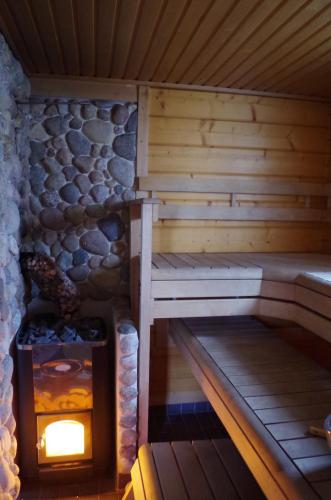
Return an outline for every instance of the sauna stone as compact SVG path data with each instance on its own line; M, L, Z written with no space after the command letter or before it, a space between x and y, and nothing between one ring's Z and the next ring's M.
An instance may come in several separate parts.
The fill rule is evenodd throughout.
M79 266L69 269L67 274L72 280L76 282L85 280L88 275L89 271L89 270L88 266L83 264Z
M85 120L89 120L95 117L96 115L97 110L95 106L93 104L89 104L83 104L81 108L81 115Z
M78 225L82 223L84 219L85 213L85 211L83 207L79 206L70 206L68 207L67 207L64 213L64 217L70 222L73 224Z
M66 135L66 139L69 147L72 153L77 156L80 155L88 155L88 154L90 150L90 144L88 140L80 133L79 132L74 130L70 130Z
M95 143L111 144L112 140L112 125L109 123L99 119L95 119L87 122L84 124L82 130L86 137Z
M60 202L60 198L58 192L54 190L48 190L50 191L46 191L40 195L40 200L43 206L46 207L55 207ZM35 197L34 199L33 198L34 202L36 201Z
M137 129L138 121L138 112L136 111L134 111L131 115L126 125L125 126L125 131L128 133L136 133Z
M45 187L50 190L58 190L66 183L66 179L62 173L56 173L58 174L53 174L49 175L45 181Z
M104 217L106 213L105 209L102 204L91 204L86 207L86 215L88 215L90 217L96 218Z
M56 158L60 164L64 166L66 165L70 165L72 160L72 156L67 148L61 148L63 149L59 149L56 154Z
M78 117L75 117L71 119L69 123L70 128L74 129L76 130L81 128L83 123Z
M90 154L92 158L97 158L99 156L100 150L100 145L98 144L92 144L91 147Z
M105 201L105 200L109 194L109 189L105 186L101 184L97 184L90 190L90 194L96 202L101 202Z
M98 109L97 114L98 118L105 121L109 121L110 119L110 111L107 109L106 109L100 108L102 109Z
M91 196L87 195L83 195L79 200L80 205L84 206L84 207L88 206L94 202Z
M91 169L94 163L92 158L88 156L80 156L76 158L74 158L73 162L76 167L83 173L88 173Z
M47 173L52 174L60 172L62 167L56 159L47 157L48 158L46 158L42 160L42 164L44 167Z
M73 253L73 265L76 266L87 263L89 258L89 254L85 250L79 249Z
M135 134L123 134L118 136L114 139L113 146L114 152L118 155L128 160L134 160L136 156L136 138Z
M88 193L91 187L91 183L89 179L86 175L80 174L75 177L74 181L77 186L82 194L84 194Z
M102 146L100 153L103 158L108 158L112 156L113 150L112 152L112 147L109 145L106 145Z
M98 226L99 228L107 238L110 241L116 241L122 238L125 228L123 223L121 219L118 214L114 213L109 215L109 216L98 221Z
M129 112L128 107L124 105L117 104L112 107L111 113L111 117L112 121L115 125L123 125L127 120L129 116Z
M47 118L43 123L43 125L48 135L52 136L56 136L61 134L65 132L65 128L62 117L58 115L50 118Z
M65 185L65 186L61 188L60 193L62 199L70 204L73 204L77 202L81 195L81 194L78 188L75 184L71 183L70 183Z
M121 260L119 256L111 254L103 259L102 262L102 267L109 268L117 267L121 262Z
M108 162L108 169L111 176L121 184L126 187L132 187L134 180L134 168L133 164L126 160L118 157L115 157Z
M95 170L94 170L89 174L89 178L91 182L91 183L96 184L102 182L104 178L103 173L99 171Z
M68 234L64 239L62 243L65 249L70 252L73 252L77 250L79 246L79 241L76 235L74 234Z
M80 238L80 244L82 248L91 253L104 256L109 252L109 243L105 236L99 231L89 231Z
M73 180L73 179L77 173L77 169L73 166L67 166L63 168L63 172L65 176L67 181L69 181Z
M61 211L56 208L51 207L53 208L46 208L42 211L40 216L40 220L43 225L44 226L49 229L55 230L55 231L64 229L65 225L66 225L62 214Z
M56 260L57 265L61 268L61 269L66 270L72 265L72 255L71 253L64 250L58 256Z

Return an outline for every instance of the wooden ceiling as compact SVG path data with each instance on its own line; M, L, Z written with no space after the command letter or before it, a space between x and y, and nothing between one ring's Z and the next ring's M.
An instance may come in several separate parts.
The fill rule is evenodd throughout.
M29 75L63 75L188 84L305 95L331 98L331 0L0 0L0 30Z

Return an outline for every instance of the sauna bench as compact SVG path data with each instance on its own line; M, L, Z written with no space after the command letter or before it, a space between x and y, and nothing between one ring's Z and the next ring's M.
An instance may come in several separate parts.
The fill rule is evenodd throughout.
M302 274L316 275L317 278L330 284L330 295L331 293L331 256L323 254L295 253L153 253L152 258L152 280L182 280L245 279L287 282L293 282Z
M153 318L171 318L229 316L243 315L268 316L296 322L330 342L331 298L331 256L323 254L291 253L219 253L209 254L175 253L152 254L151 287L151 313Z
M238 450L268 499L305 499L322 498L326 500L331 498L331 455L325 439L308 435L309 425L321 426L325 417L331 412L331 373L295 349L256 319L247 317L214 318L175 319L170 321L170 332L206 396L210 401Z
M132 482L129 490L124 498L140 500L237 500L263 500L265 497L230 439L226 438L213 440L183 441L146 444L139 449L138 457L131 471Z

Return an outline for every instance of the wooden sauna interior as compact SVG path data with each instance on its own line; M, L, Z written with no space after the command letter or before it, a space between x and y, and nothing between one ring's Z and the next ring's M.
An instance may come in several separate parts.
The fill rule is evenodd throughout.
M60 103L76 100L96 107L105 100L137 109L136 137L132 183L133 196L126 200L127 271L130 276L126 290L139 335L138 398L136 445L141 451L132 470L133 487L139 483L141 494L127 490L125 499L156 498L168 498L157 484L160 478L151 465L172 450L148 446L148 417L150 408L208 401L217 409L215 373L222 370L206 356L199 329L212 338L215 329L228 329L227 318L244 317L243 322L257 321L278 334L288 363L286 342L303 344L305 352L330 370L331 272L331 2L324 0L0 0L0 31L31 81L31 100ZM301 489L301 473L293 464L297 457L282 448L279 462L273 461L281 446L260 428L262 439L246 444L244 408L224 425L268 499L331 498L331 454L324 441L321 463L326 459L325 475L305 477ZM228 410L236 399L223 372L219 392L229 395ZM322 373L328 384L323 417L331 397L331 378ZM114 134L131 134L124 121ZM191 443L177 452L192 456ZM255 349L262 351L264 339L257 337ZM95 110L95 123L103 115ZM238 416L238 429L231 427ZM301 428L299 438L308 437ZM296 473L300 478L296 491Z

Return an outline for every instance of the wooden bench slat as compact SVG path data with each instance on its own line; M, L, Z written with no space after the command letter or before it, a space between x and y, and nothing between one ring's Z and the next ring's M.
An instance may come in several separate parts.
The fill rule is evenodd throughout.
M327 455L331 455L330 450L327 443L325 438L317 437L308 437L301 439L294 439L281 441L281 445L291 458L302 458L318 456ZM331 497L331 490L330 495Z
M162 495L158 479L158 477L153 457L151 450L150 445L145 444L140 447L138 453L138 457L140 468L142 474L145 494L147 500L162 500Z
M200 463L207 478L210 487L213 493L214 497L218 499L237 500L239 496L224 466L217 453L215 448L210 441L205 440L193 441L193 445Z
M329 402L331 407L331 391L326 390L324 391L292 393L287 395L281 394L271 395L266 396L246 397L245 400L253 410L263 409L284 407L288 406L291 407L299 405L322 403L326 403ZM305 390L303 382L302 387L302 391Z
M152 257L152 262L157 268L159 270L169 269L173 269L173 266L160 254L153 254Z
M316 481L331 480L331 455L321 456L299 459L293 460L297 466L308 480L312 482Z
M248 375L237 375L229 376L229 380L237 386L242 395L260 395L270 393L276 393L277 390L284 392L287 382L291 384L292 390L295 382L305 380L309 387L311 387L313 382L321 380L326 380L326 384L331 374L323 368L310 370L302 371L293 371L265 373ZM257 391L264 390L269 392L257 392L246 394L243 392L245 387L250 387L253 385L255 386ZM283 387L278 385L283 383Z
M202 471L198 460L193 448L189 442L183 442L173 442L172 447L188 493L190 500L211 500L214 498L206 478Z
M153 443L151 446L156 468L158 475L162 492L165 499L181 500L190 499L187 493L175 459L173 451L169 443Z
M307 360L294 363L290 365L285 365L282 363L274 363L258 365L243 364L238 366L222 367L223 372L228 376L235 375L251 375L255 374L282 373L286 373L294 370L297 371L305 371L316 368L317 364L310 360Z
M269 431L273 436L277 440L282 440L300 438L307 437L308 433L309 426L322 427L323 423L323 419L313 419L311 420L307 420L291 422L287 422L276 424L270 424L266 426Z
M213 443L224 465L234 482L236 488L242 500L250 499L255 500L264 499L264 496L258 485L244 462L241 458L232 442L229 440L219 440L213 440Z
M191 269L191 265L190 267L186 262L179 258L176 254L169 253L167 254L162 254L162 257L171 264L172 267L176 269L188 268Z
M300 420L305 420L315 418L324 418L330 411L330 404L317 404L313 405L308 405L293 407L288 407L272 409L256 410L256 414L264 424L268 424L277 423Z

